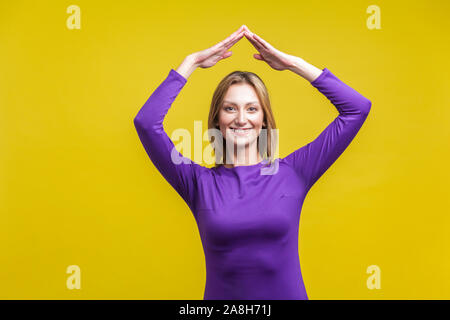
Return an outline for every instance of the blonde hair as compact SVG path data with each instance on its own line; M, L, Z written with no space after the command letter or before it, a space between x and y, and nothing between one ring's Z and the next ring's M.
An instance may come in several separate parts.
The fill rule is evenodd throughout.
M263 160L267 161L267 165L273 165L276 147L276 126L271 107L268 91L264 83L261 78L252 72L240 71L234 71L224 77L218 85L213 95L208 118L208 129L214 129L221 130L217 124L219 112L226 94L230 86L234 84L247 84L253 87L259 99L264 115L264 122L263 129L267 129L267 141L264 142L262 149L259 144L260 138L258 136L258 151ZM208 131L209 139L215 154L215 166L217 167L226 162L226 152L223 152L226 144L225 138L221 134L222 140L222 145L211 135L211 131Z

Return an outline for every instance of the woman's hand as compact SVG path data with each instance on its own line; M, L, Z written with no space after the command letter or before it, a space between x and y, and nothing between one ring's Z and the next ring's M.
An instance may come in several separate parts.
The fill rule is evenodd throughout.
M227 38L212 47L199 52L194 53L189 56L193 62L196 67L207 68L214 66L220 60L228 58L232 55L232 51L227 51L237 42L244 36L244 30L245 25L242 25L241 27Z
M252 32L244 25L245 30L244 35L254 47L258 50L259 54L254 54L253 57L258 60L265 61L270 66L274 69L279 71L289 69L294 66L295 59L299 59L297 57L284 53L276 49L266 41L261 38Z

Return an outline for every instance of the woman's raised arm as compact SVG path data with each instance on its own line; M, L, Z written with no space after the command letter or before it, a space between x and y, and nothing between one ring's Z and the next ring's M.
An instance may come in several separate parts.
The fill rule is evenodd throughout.
M195 186L195 171L199 165L186 158L179 153L165 131L163 125L163 121L170 107L187 81L182 75L178 74L175 70L171 69L166 78L151 95L135 117L134 122L135 127L142 144L150 159L161 174L186 202L192 210L193 198ZM180 164L177 160L181 160Z
M231 56L231 52L227 52L228 49L243 37L243 25L239 29L227 38L210 48L187 56L176 70L171 69L167 77L151 95L137 114L134 119L134 124L140 139L149 157L157 169L186 202L194 213L196 208L193 208L196 183L197 172L205 168L183 156L176 149L173 143L165 131L163 125L164 118L172 104L187 81L187 79L197 67L206 68L211 67L221 60Z
M345 150L354 138L365 121L371 108L371 101L343 82L326 68L324 68L320 75L310 83L329 100L335 107L338 110L339 114L313 141L289 154L284 160L293 167L298 174L305 179L307 189L311 188L314 184Z
M296 150L283 159L289 165L304 179L308 189L315 183L326 170L330 167L349 145L363 124L371 108L371 101L340 80L326 68L321 70L298 57L280 51L244 26L245 30L244 35L259 52L253 55L255 59L266 62L269 66L278 71L289 70L301 76L307 80L327 98L338 110L339 114L317 138L303 147Z

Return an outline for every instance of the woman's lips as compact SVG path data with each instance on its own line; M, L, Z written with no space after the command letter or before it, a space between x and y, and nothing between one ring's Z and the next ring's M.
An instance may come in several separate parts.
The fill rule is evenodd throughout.
M235 135L239 136L243 136L248 135L250 131L253 128L239 128L233 129L235 128L230 128L230 129L233 133Z

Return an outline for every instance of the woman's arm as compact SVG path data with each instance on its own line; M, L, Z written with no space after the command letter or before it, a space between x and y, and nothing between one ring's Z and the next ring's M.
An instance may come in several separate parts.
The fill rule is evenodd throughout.
M308 189L312 187L328 168L332 165L348 146L356 135L367 117L371 108L371 101L343 82L339 79L326 68L324 68L320 75L310 83L321 93L335 106L339 114L320 134L316 139L285 157L284 161L293 167L297 174L304 178Z
M323 71L307 62L301 58L293 56L291 64L289 68L288 69L293 72L301 76L310 82L312 82L318 78L319 76Z
M265 62L275 70L288 70L292 71L308 80L315 87L335 106L339 114L331 124L313 141L282 159L296 171L299 176L303 177L308 189L314 184L327 169L331 166L347 147L353 139L363 124L371 108L371 101L340 80L325 67L322 71L298 57L281 52L266 41L245 27L245 36L258 51L258 54L254 54L254 58Z
M187 81L182 75L178 74L175 70L171 69L166 78L151 95L135 117L134 122L135 127L142 144L150 159L161 174L186 202L192 210L195 176L194 171L198 165L182 155L176 149L164 129L163 124L164 119L170 107ZM176 164L174 160L182 159L181 163Z
M194 53L186 57L177 69L177 71L171 69L167 77L152 94L134 118L134 124L140 139L149 157L157 169L170 184L182 197L189 206L192 212L195 214L194 199L196 184L197 171L205 169L191 160L183 156L176 149L173 143L164 130L163 123L165 117L169 109L181 90L184 86L188 78L197 67L206 68L211 67L221 60L231 56L231 52L227 51L233 45L243 37L243 25L238 30L222 41L212 47L199 52Z
M189 78L189 77L198 66L199 65L196 65L194 61L194 57L191 55L190 55L186 57L176 70L178 74L182 75L186 80Z

